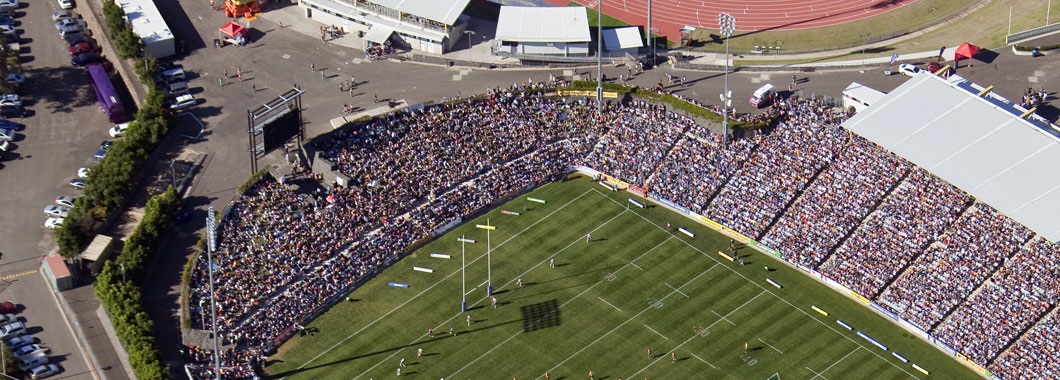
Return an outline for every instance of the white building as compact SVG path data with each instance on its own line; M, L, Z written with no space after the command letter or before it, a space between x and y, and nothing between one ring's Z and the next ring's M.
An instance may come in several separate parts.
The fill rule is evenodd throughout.
M856 82L852 82L843 92L843 106L846 110L853 106L856 112L861 112L868 107L883 98L887 94Z
M152 0L117 0L117 4L122 8L128 21L132 27L133 32L143 40L145 54L154 58L158 59L174 55L176 51L176 44L173 34Z
M641 36L640 28L631 26L629 27L603 29L602 33L605 51L611 56L620 56L624 55L637 56L640 48L644 46L643 40Z
M364 32L364 40L380 44L387 41L400 46L436 54L441 54L450 51L468 25L469 16L462 15L470 0L299 0L299 7L303 9L306 17L322 24L338 26L346 33Z
M572 56L588 56L591 39L585 7L529 7L501 6L495 36L495 51L503 53L537 55Z

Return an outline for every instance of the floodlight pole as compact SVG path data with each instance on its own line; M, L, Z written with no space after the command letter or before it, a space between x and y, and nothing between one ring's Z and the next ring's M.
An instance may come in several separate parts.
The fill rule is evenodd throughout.
M597 21L598 25L597 30L598 34L597 65L598 72L597 79L596 97L598 113L602 113L603 92L602 81L603 79L602 68L602 6L603 0L599 0L598 5L598 19Z
M218 340L217 323L216 293L214 287L212 253L214 252L216 244L216 210L211 206L208 211L206 224L209 283L211 305L213 345L213 352L215 360L215 380L221 380L220 370L221 363Z
M729 63L730 56L729 53L729 40L736 28L736 19L730 13L720 13L718 16L720 31L726 38L725 68L724 79L724 92L722 97L723 103L723 125L724 141L727 145L730 139L729 133L728 109L731 102L728 85Z
M468 56L469 54L468 66L471 67L472 57L472 36L476 35L476 32L472 30L464 30L463 32L466 36L467 34L468 44Z

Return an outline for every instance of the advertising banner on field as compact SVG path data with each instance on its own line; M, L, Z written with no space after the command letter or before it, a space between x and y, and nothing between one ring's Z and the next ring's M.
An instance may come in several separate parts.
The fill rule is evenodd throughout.
M645 197L647 196L647 192L643 189L639 187L635 186L631 186L627 189L631 192L641 197Z

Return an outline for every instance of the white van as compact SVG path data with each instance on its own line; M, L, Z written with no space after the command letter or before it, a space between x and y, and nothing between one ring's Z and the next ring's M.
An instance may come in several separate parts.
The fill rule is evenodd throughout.
M758 108L769 106L772 102L775 91L775 87L771 83L767 83L755 91L749 101L751 106Z
M166 70L161 73L161 79L167 83L181 82L186 81L186 76L184 71L182 67L172 68L173 69Z

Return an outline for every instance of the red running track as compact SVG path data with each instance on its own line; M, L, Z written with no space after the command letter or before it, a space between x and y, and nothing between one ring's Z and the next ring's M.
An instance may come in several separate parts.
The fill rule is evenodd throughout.
M753 31L806 29L833 25L865 19L912 3L917 0L703 0L653 0L652 5L652 27L658 29L658 33L673 41L680 41L681 34L679 30L686 25L718 30L717 14L724 12L732 14L737 20L736 35ZM603 0L603 13L632 25L647 25L647 0ZM572 0L578 3L594 9L598 0ZM570 0L546 0L555 6L566 6Z

